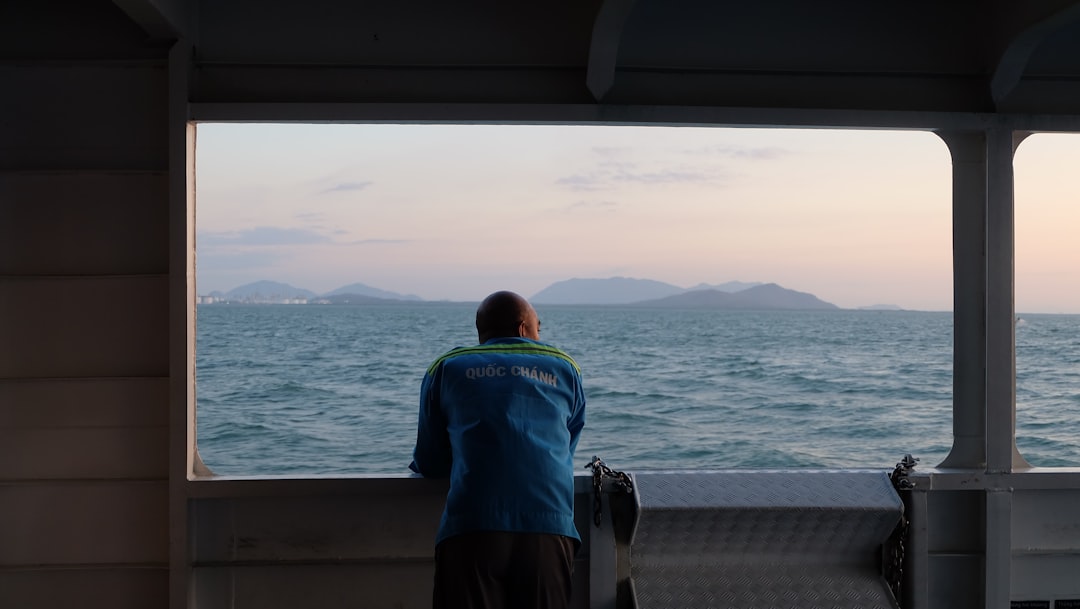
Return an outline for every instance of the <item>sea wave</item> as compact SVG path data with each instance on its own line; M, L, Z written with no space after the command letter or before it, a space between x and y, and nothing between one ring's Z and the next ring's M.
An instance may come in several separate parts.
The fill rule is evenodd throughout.
M933 466L947 455L952 443L952 316L946 313L884 312L719 312L564 306L543 308L544 339L563 348L582 365L588 402L586 426L575 459L583 465L594 453L621 469L760 467L891 467L907 452ZM198 445L204 461L217 472L238 475L283 474L405 473L414 441L420 381L428 364L451 347L475 342L470 305L426 303L422 306L351 307L199 306L196 359ZM1080 340L1080 316L1029 316L1017 339L1017 445L1031 463L1045 466L1080 465Z

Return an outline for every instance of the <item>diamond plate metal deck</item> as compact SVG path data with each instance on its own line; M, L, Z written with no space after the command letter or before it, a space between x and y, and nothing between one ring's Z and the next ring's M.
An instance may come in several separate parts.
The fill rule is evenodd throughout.
M902 517L903 505L884 472L857 472L758 471L748 472L633 473L639 504L638 522L630 546L630 574L638 608L797 608L896 608L896 604L880 571L880 548Z

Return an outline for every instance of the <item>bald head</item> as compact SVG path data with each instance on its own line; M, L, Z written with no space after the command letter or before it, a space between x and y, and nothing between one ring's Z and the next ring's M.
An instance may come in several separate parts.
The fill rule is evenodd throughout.
M476 326L480 344L494 338L513 337L522 337L539 340L539 322L536 312L526 299L513 292L507 291L499 291L488 296L480 304L476 313Z

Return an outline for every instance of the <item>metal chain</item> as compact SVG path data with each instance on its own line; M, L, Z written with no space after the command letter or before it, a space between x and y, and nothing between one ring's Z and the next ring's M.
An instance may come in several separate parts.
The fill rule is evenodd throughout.
M634 492L633 483L629 475L623 472L614 470L607 466L598 456L594 456L590 462L585 465L585 469L591 469L593 473L594 511L593 522L598 528L602 521L602 513L601 498L605 479L613 481L613 486L620 491L630 494Z
M903 577L903 568L910 525L910 520L904 515L886 542L885 561L883 566L884 576L898 604L902 606L901 589ZM897 463L889 477L894 487L898 491L914 489L915 485L908 477L919 460L910 454L906 454L901 461Z
M911 454L905 454L901 461L897 463L893 471L890 475L890 480L897 490L909 490L915 487L913 482L907 478L910 473L915 467L919 460L918 458L914 458Z

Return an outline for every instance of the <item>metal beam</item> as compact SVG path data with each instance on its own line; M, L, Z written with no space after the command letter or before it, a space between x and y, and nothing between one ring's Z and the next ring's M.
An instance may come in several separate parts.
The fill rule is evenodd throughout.
M996 107L1000 107L1022 78L1031 55L1046 38L1065 25L1080 20L1080 3L1074 1L1047 14L1028 18L1033 22L1027 27L1023 27L1007 42L994 70L990 83L992 99ZM1030 10L1036 3L1017 3L1014 7L1018 10ZM1013 14L1001 15L1002 20L1014 23L1022 19Z
M184 36L187 32L185 19L190 3L172 0L113 0L113 3L117 6L145 31L151 40L173 40Z
M634 4L634 0L605 0L597 14L593 28L586 77L586 85L596 101L601 101L613 84L620 40L624 26Z
M676 105L620 105L556 103L421 103L221 102L193 101L189 106L191 119L198 122L415 123L478 124L549 124L648 125L778 128L830 128L923 130L927 131L980 130L991 124L1008 124L1019 131L1080 133L1080 115L995 114L898 111L723 107L696 107Z

